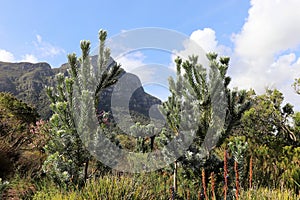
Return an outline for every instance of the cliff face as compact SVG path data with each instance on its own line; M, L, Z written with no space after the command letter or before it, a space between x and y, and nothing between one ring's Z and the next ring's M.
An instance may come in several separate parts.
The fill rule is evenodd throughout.
M113 111L112 110L125 118L128 117L128 111L134 121L140 121L139 118L144 122L149 122L150 117L155 118L159 120L163 119L159 112L158 107L162 102L160 100L145 92L143 88L139 78L135 75L130 73L125 73L121 75L119 82L115 85L106 89L102 92L100 96L100 100L99 109L107 111Z
M39 63L35 64L29 63L8 63L0 62L0 91L5 92L10 92L19 99L35 107L43 119L44 118L48 118L51 113L49 107L50 102L49 101L44 90L46 85L53 85L54 81L54 76L55 74L48 63Z
M51 112L49 106L50 103L44 89L47 86L53 86L55 83L55 75L60 72L64 73L66 75L67 64L63 64L60 68L53 68L47 63L39 63L35 64L23 62L21 63L12 63L0 62L0 92L10 92L19 99L35 107L42 118L46 119L51 116ZM110 87L103 91L100 98L101 98L99 108L106 111L111 111L111 100L112 94L121 98L120 102L124 100L123 98L130 94L129 100L129 112L149 118L149 109L156 104L161 104L160 100L150 95L145 92L138 77L133 74L124 72L119 79L122 80L122 87ZM120 106L120 109L128 109L124 107ZM112 60L110 64L111 64L115 61ZM128 108L128 101L127 106Z

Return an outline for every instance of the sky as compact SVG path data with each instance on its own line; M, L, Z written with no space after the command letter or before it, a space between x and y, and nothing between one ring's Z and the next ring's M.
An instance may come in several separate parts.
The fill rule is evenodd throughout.
M98 46L98 33L99 29L107 30L109 38L130 30L147 27L156 27L165 29L174 30L185 35L198 44L207 52L213 51L231 58L230 67L228 72L232 79L231 87L242 89L254 88L258 94L263 93L267 87L279 89L284 95L287 101L298 107L300 97L295 94L291 86L295 78L300 77L300 11L300 0L294 0L184 0L173 1L169 0L119 1L114 0L106 1L96 0L88 1L62 1L54 0L50 1L30 0L19 1L15 0L0 0L1 9L0 16L0 61L13 62L48 62L53 67L58 67L67 61L66 55L73 52L80 54L79 46L80 40L87 39L92 42L92 49ZM143 50L130 53L119 60L124 68L129 71L136 67L150 63L168 65L173 55L159 51ZM168 92L164 85L162 89L150 87L147 89L157 96L162 96ZM140 75L142 80L144 75L141 71Z

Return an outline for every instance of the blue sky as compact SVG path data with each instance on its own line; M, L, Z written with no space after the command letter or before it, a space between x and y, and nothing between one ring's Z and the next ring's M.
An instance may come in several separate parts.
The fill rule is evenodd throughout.
M108 38L127 30L146 27L157 27L175 30L188 36L195 41L207 51L215 51L222 55L231 56L231 66L228 73L232 76L232 87L247 88L253 88L260 93L264 92L266 87L277 88L281 90L289 101L296 105L300 98L295 94L290 86L295 78L300 76L300 61L299 56L300 36L300 15L298 11L300 0L193 0L177 1L165 0L161 1L153 0L138 1L134 0L128 1L60 1L56 0L48 1L28 0L24 1L10 0L0 0L1 5L0 20L0 61L18 62L23 61L37 62L44 61L50 63L52 67L58 67L67 61L66 57L68 53L75 52L79 54L79 41L83 39L90 39L94 48L98 45L97 33L100 28L108 30ZM139 65L147 63L149 59L145 52L138 52L123 60L125 64Z
M10 52L14 55L15 60L22 60L26 54L30 54L35 55L39 61L47 61L56 67L66 61L66 54L72 52L78 52L80 39L90 39L95 47L98 43L97 38L98 29L102 28L108 31L109 37L117 34L124 30L146 27L158 27L172 29L183 33L189 35L195 30L209 27L215 30L218 38L226 45L231 45L230 38L232 33L239 31L245 20L249 6L249 1L231 0L226 1L218 0L207 1L201 0L173 1L169 0L159 1L155 0L149 1L101 1L97 0L93 1L60 1L56 0L50 1L42 1L34 0L18 1L14 0L8 1L1 0L0 25L0 48ZM35 46L36 41L39 35L43 42L55 47L59 50L55 55L40 52Z

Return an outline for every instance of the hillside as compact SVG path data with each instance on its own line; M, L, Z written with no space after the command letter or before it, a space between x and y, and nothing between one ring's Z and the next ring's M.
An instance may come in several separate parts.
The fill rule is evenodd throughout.
M46 85L53 85L54 81L55 72L48 63L40 63L34 64L25 62L17 63L10 63L0 62L0 92L10 92L19 99L31 105L37 109L42 118L48 118L50 115L49 102L44 89Z
M53 86L55 82L55 75L61 72L67 75L67 68L68 64L64 64L59 68L53 68L47 63L36 63L36 64L24 62L18 63L14 63L0 62L0 92L7 92L11 93L19 99L35 107L42 118L47 119L51 116L51 112L49 106L50 103L44 89L47 86ZM120 76L124 76L127 88L137 88L130 99L129 105L131 113L141 114L147 117L149 116L149 108L156 104L161 104L160 100L150 95L145 92L138 77L132 74L126 72ZM113 86L101 93L101 101L99 107L106 111L110 111L110 100L113 90Z

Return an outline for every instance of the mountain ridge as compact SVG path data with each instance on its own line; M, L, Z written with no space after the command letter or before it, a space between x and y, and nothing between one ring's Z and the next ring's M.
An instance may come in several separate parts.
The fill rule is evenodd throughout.
M44 62L34 63L24 62L12 63L0 61L0 92L7 92L11 93L19 99L28 104L36 108L42 119L47 119L51 116L50 103L45 91L45 86L55 86L55 75L59 73L67 74L68 63L63 64L58 68L52 68L48 63ZM136 75L125 72L120 76L125 76L126 84L128 88L133 87L136 89L130 99L129 106L129 110L136 112L149 118L149 109L154 105L161 104L161 100L145 92L141 84L140 80ZM99 108L107 111L111 111L111 97L114 89L113 87L109 87L101 93L101 104Z

